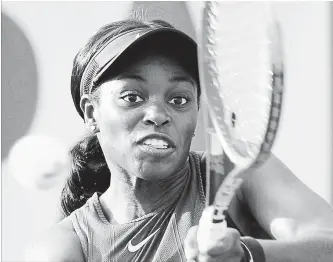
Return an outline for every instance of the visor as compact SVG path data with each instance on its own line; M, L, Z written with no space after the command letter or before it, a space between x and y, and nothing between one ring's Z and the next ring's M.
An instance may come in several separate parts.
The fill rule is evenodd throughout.
M143 28L131 30L119 35L105 43L103 47L93 56L86 67L81 79L80 86L80 92L76 92L77 96L73 97L76 108L83 119L83 113L80 108L80 99L83 94L90 94L93 88L98 81L109 68L125 53L127 53L127 50L135 48L137 46L143 47L147 41L148 46L142 49L159 49L162 42L156 41L148 41L151 39L155 39L163 41L163 46L167 47L170 42L170 48L185 50L185 52L181 52L182 56L186 56L185 58L193 67L197 68L197 44L193 39L181 31L171 28L163 27L165 28ZM137 50L137 52L143 51L145 50Z

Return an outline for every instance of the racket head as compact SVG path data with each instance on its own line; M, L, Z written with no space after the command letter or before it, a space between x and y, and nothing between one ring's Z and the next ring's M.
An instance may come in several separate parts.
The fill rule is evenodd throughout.
M225 153L234 164L244 168L264 162L269 154L274 141L278 127L282 103L283 85L283 62L280 31L278 25L273 16L270 4L266 2L246 2L230 1L212 2L205 3L203 21L201 45L199 49L199 62L203 100L209 119L205 121L205 126L211 125L216 133Z

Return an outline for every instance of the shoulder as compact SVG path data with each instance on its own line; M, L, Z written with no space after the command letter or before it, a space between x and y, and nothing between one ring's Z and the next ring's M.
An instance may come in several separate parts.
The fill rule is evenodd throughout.
M191 151L190 154L194 155L199 159L200 163L200 166L201 172L204 176L206 173L206 169L207 153L204 151ZM226 174L230 172L233 168L234 164L230 161L226 154L222 154L224 155L221 155L221 160L223 163L224 170Z
M200 164L204 162L203 160L205 153L204 151L190 151L189 153L190 159L191 157L193 158L200 163Z
M83 262L85 261L79 238L78 237L73 228L71 220L67 217L61 221L50 228L39 237L30 247L26 254L27 261L41 261L46 262L50 261L69 262Z
M204 151L190 151L189 153L190 161L194 166L194 167L198 172L199 170L199 174L201 174L203 180L205 178L206 170L206 155Z

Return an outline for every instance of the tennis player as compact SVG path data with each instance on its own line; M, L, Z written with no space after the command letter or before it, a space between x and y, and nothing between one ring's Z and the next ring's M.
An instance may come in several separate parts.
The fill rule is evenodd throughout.
M244 182L231 204L228 216L228 228L221 239L212 241L207 252L199 253L197 243L197 228L205 203L205 154L198 152L190 152L191 141L195 133L200 105L200 92L196 43L188 36L162 21L146 22L126 20L106 25L99 30L78 53L74 60L71 83L71 92L76 109L90 131L88 136L77 143L71 151L73 158L71 174L62 192L62 207L66 217L47 232L35 243L28 255L30 261L88 262L125 261L203 261L238 262L242 261L269 262L291 261L308 262L333 262L333 213L331 207L303 184L273 155ZM225 159L227 172L232 168L231 164Z

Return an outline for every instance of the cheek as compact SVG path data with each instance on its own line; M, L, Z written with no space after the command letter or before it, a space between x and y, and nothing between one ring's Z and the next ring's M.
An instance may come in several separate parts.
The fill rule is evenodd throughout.
M179 128L178 133L183 134L181 137L182 137L185 143L190 143L193 137L196 127L198 114L196 113L191 114L191 115L184 117L178 119L178 124L177 124Z
M104 151L107 155L112 154L124 154L130 150L131 134L135 126L138 119L137 114L130 113L126 112L120 112L114 108L103 112L99 115L100 131L100 135L101 145Z

